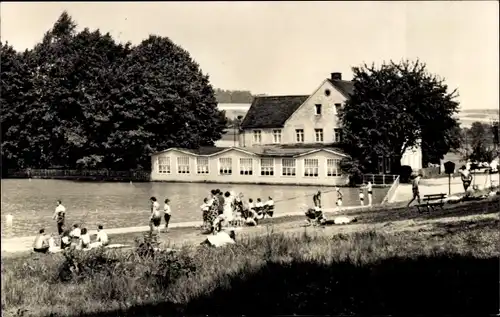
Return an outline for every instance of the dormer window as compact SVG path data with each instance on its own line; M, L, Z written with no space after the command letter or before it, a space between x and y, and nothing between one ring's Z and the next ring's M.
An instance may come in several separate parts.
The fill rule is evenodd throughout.
M322 105L320 104L316 104L315 107L316 115L321 115L322 107Z

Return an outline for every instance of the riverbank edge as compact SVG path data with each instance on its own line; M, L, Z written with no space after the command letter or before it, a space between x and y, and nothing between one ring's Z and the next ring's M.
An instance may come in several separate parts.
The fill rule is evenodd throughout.
M341 184L337 185L325 184L301 183L300 182L294 183L255 182L233 182L229 181L223 183L215 181L206 180L202 181L188 180L179 181L175 180L150 180L126 178L107 178L95 176L34 176L30 177L18 176L6 176L1 179L33 179L56 180L63 180L79 182L108 182L113 183L120 182L124 183L128 182L143 183L150 183L195 184L205 184L238 185L253 185L286 186L312 187L325 188L333 188L337 187L342 188L358 188L363 185L352 186L348 184ZM391 187L393 183L387 184L372 184L372 188L387 188Z

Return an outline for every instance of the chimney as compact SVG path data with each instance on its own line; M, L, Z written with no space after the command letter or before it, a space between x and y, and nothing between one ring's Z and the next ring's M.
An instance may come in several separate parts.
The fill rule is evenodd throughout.
M331 73L331 80L342 80L342 73L338 72L335 72Z

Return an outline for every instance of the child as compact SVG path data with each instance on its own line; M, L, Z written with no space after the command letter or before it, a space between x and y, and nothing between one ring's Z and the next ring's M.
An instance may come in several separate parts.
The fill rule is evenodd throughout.
M339 210L342 205L342 196L343 198L341 191L340 193L340 188L336 188L337 197L337 201L336 204Z
M361 187L359 189L359 198L361 206L364 206L364 189L365 188Z
M78 249L88 249L90 246L90 236L88 233L86 228L82 228L81 232L81 236L80 236Z
M264 206L260 198L257 198L257 201L254 208L256 213L257 213L258 219L263 219L264 217L263 208Z
M167 197L164 202L164 213L165 225L165 229L168 230L169 221L171 217L171 209L169 205L170 200Z

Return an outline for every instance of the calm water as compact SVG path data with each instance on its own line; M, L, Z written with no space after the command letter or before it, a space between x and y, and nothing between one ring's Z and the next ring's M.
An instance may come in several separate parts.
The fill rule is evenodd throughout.
M39 228L45 227L48 232L56 231L55 222L51 219L58 199L61 199L67 210L67 224L80 223L84 222L85 227L94 229L97 223L102 223L106 228L141 226L148 225L149 207L149 197L156 196L162 204L167 197L171 200L172 214L171 222L201 221L201 214L199 207L211 189L219 188L224 191L244 192L245 198L262 198L273 197L276 203L276 214L298 210L304 204L312 205L312 196L318 188L312 187L215 184L147 183L100 183L53 180L1 179L1 193L2 237L23 236L35 235ZM357 188L342 188L344 206L359 205ZM324 208L335 207L336 195L333 188L321 188ZM386 188L374 188L373 203L380 203L387 192ZM13 227L9 231L5 225L5 215L10 213L14 216Z

